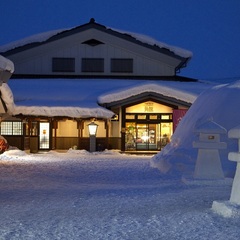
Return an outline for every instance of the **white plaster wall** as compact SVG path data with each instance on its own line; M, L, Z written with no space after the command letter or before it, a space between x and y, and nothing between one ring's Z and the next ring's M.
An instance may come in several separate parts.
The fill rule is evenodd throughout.
M77 122L75 121L67 120L65 121L59 121L58 123L57 136L60 137L78 137L78 135Z
M75 73L63 73L66 75L71 74L80 75L78 74L89 75L89 73L81 73L81 58L89 57L90 58L105 58L105 73L90 73L94 75L120 75L119 73L110 73L110 58L132 58L134 62L134 73L121 73L121 75L157 76L175 75L175 68L181 61L163 54L122 39L104 33L95 29L89 29L89 30L57 40L57 41L47 43L31 49L8 56L8 58L14 62L15 68L15 74L48 74L61 75L62 73L52 72L52 57L71 57L75 58ZM105 43L93 47L82 43L83 42L93 38L99 40Z

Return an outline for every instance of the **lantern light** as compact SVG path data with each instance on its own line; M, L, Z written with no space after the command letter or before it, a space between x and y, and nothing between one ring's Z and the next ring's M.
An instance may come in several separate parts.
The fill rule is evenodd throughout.
M89 124L88 123L89 135L92 136L96 136L98 125L96 123L92 122Z

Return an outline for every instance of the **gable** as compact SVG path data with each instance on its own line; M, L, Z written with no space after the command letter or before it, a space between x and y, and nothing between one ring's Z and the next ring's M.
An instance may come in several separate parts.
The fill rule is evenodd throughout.
M164 95L160 93L152 92L143 92L145 93L140 93L130 97L123 99L107 103L100 103L100 105L105 107L109 109L121 107L129 107L134 105L141 104L146 101L152 101L162 105L167 106L173 109L177 109L179 107L190 107L191 105L191 103L185 101L174 97Z
M174 48L167 49L166 47L160 47L142 42L131 36L105 27L94 22L89 23L57 34L42 42L28 44L24 46L7 51L3 54L14 62L15 66L15 74L46 75L60 75L83 76L91 75L116 76L134 76L139 77L146 76L175 76L176 70L181 67L189 60L190 56L186 57L181 56L181 51L174 51ZM74 71L68 72L64 70L57 73L52 70L52 58L73 58L75 63ZM103 59L104 63L103 71L95 73L91 72L84 73L81 68L83 58L96 59ZM132 59L133 63L133 69L129 72L115 72L111 70L111 63L112 59Z
M190 92L186 91L186 87L184 90L184 83L179 83L173 82L166 84L161 83L159 84L149 83L151 84L139 84L138 86L128 87L127 89L123 89L113 92L108 93L104 95L98 97L99 104L108 108L124 106L130 106L150 99L171 107L175 108L178 106L182 106L189 107L196 99L197 95Z

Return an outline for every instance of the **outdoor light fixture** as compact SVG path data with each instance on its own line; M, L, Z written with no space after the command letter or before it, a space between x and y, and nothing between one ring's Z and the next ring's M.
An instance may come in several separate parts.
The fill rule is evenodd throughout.
M98 125L96 123L92 122L89 124L88 125L89 132L90 138L90 152L92 152L96 151L96 136Z
M92 122L89 124L88 123L89 135L92 136L96 136L98 125L96 123Z

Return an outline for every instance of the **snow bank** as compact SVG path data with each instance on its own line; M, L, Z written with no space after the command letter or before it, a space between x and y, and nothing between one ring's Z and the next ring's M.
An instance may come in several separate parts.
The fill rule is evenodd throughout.
M21 150L16 149L14 150L10 150L6 151L1 155L4 156L10 157L13 156L17 156L22 157L27 155L27 153Z
M12 114L14 110L14 98L11 90L8 85L9 84L3 83L0 87L1 93L1 97L4 102L5 103L8 110L9 114Z
M0 55L0 71L8 71L12 73L14 72L14 66L13 62L6 58Z
M86 150L77 150L70 148L67 152L68 154L79 155L111 155L113 156L122 155L119 151L121 150L110 150L106 149L103 151L89 152Z
M216 213L226 218L235 217L239 217L240 215L240 206L229 201L214 201L212 205L212 210Z
M240 111L238 111L240 105L240 101L239 97L240 93L240 81L236 81L236 82L224 85L219 85L203 92L193 104L178 126L174 134L173 134L171 143L166 146L163 150L151 159L151 165L157 168L162 172L168 174L175 173L181 174L192 174L194 169L197 156L197 149L192 148L192 143L198 139L198 135L193 132L195 128L209 119L211 119L220 125L228 131L240 123ZM221 141L227 142L227 150L219 150L223 169L225 176L233 177L235 172L235 163L229 161L227 156L229 151L237 151L237 141L228 138L226 133L225 135L221 136Z

